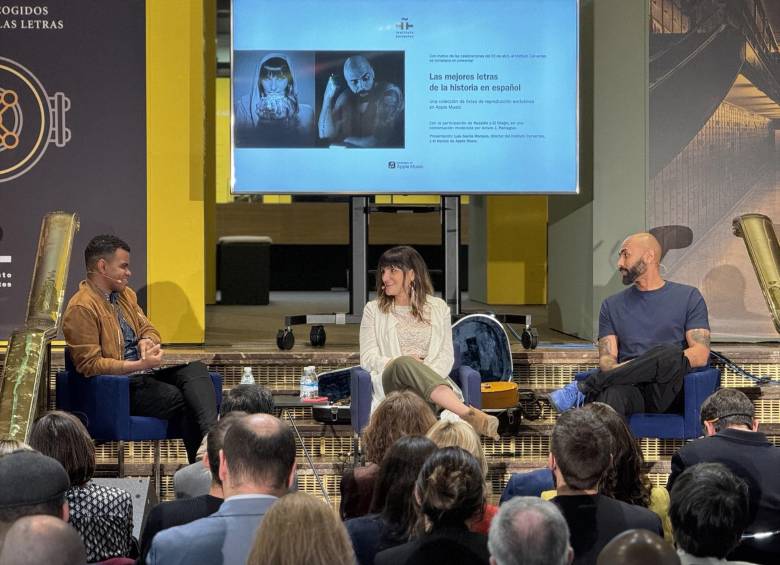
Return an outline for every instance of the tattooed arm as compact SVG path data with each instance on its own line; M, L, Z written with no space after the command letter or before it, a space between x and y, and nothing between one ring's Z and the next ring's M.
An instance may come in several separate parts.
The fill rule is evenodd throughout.
M685 336L688 346L684 351L684 355L688 358L691 367L698 367L707 365L709 361L710 349L710 331L705 329L693 329L686 332Z
M607 371L614 368L618 365L617 358L618 353L617 340L617 336L613 335L608 335L598 339L599 361L599 367L601 371Z

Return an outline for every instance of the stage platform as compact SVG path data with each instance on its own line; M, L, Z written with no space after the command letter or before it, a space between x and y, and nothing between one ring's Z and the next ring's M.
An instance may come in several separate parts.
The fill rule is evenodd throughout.
M165 360L170 363L200 360L222 375L224 388L228 390L240 382L243 366L252 367L256 382L271 389L275 394L297 394L299 377L305 365L314 365L320 371L360 364L357 345L326 344L324 348L314 348L304 339L290 351L279 351L273 343L264 343L202 347L168 347ZM572 340L555 342L543 341L536 350L524 350L518 343L513 343L514 379L521 389L544 393L559 387L570 381L574 373L597 366L597 350L592 344ZM517 435L496 441L485 439L482 444L491 467L488 478L491 500L497 501L511 473L545 467L549 448L549 434L555 421L555 415L546 406L540 419L522 424ZM345 466L352 462L352 435L350 426L321 424L312 419L311 408L288 408L286 416L294 418L334 505L338 504L339 480ZM776 444L780 445L780 386L759 386L722 366L722 386L741 388L753 399L761 428ZM753 374L780 380L780 350L776 345L714 344L713 349L724 354ZM681 447L683 441L650 439L641 439L651 481L665 486L671 456ZM161 456L163 467L162 492L165 499L173 497L172 474L187 461L181 441L162 441ZM129 475L152 475L152 444L148 442L125 443L125 464ZM100 475L116 475L116 443L99 445L97 450ZM319 495L316 480L298 446L299 488ZM52 352L52 371L49 383L50 404L53 408L54 375L64 364L62 348Z

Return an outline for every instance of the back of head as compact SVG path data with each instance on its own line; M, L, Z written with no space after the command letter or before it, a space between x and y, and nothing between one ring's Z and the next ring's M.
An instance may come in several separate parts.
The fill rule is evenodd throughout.
M401 438L391 446L381 464L375 486L370 512L381 513L388 530L386 535L398 541L408 538L416 521L416 510L413 496L414 486L419 472L427 458L438 448L430 439L420 436L406 436Z
M372 414L363 434L363 442L365 447L366 461L380 464L388 448L399 438L408 435L425 435L437 420L430 407L418 394L408 391L392 392L380 403Z
M86 558L85 548L79 535L74 528L60 519L45 515L37 515L19 518L8 531L0 555L0 565L84 565Z
M567 485L573 489L582 490L595 488L609 466L612 448L611 435L605 425L590 411L582 409L574 409L563 413L558 418L552 432L551 451L562 476Z
M94 474L95 468L95 449L93 441L85 427L77 417L67 412L55 410L44 414L36 420L31 430L29 442L31 447L46 455L55 459L60 462L68 474L71 485L78 486L83 484L90 480Z
M92 269L96 262L101 258L107 258L113 255L117 249L122 249L130 253L130 246L124 241L114 235L104 234L92 238L85 249L85 263L88 271Z
M269 390L259 385L253 384L239 384L225 393L220 408L220 417L234 411L238 411L250 414L262 413L269 414L273 414L275 406L272 394Z
M296 449L294 436L288 425L277 418L266 414L256 414L241 418L228 428L224 438L223 451L225 460L230 473L230 488L245 486L258 492L279 493L286 491L287 483L295 463Z
M221 480L219 477L219 452L223 449L225 436L230 427L241 418L247 416L247 413L239 411L232 411L221 417L207 435L207 453L212 482L221 485Z
M680 559L673 547L662 538L656 534L647 530L639 529L632 529L615 536L602 550L598 556L597 565L680 565Z
M594 402L586 405L583 410L592 412L606 427L610 433L613 447L612 460L599 485L599 493L628 503L648 507L652 485L643 470L644 458L639 444L630 431L624 419L609 405L599 402Z
M42 514L61 517L66 492L70 486L68 475L60 463L54 459L34 451L21 450L0 457L0 522L8 524L23 516Z
M420 529L435 529L440 526L460 526L483 510L485 502L485 491L484 480L479 462L469 453L460 447L447 447L436 451L427 459L422 468L415 485L415 494L419 507L421 518L425 518L425 527Z
M741 391L731 388L720 388L711 395L702 403L700 415L702 426L706 422L712 422L717 433L731 426L752 426L754 417L754 406L748 397Z
M14 439L0 439L0 456L6 455L13 452L23 450L32 450L32 448L27 444L21 441Z
M497 565L568 565L573 554L569 542L569 530L566 520L554 504L536 497L515 497L504 503L492 521L489 533L488 548Z
M296 492L284 496L272 506L259 526L251 552L247 561L247 565L352 565L355 561L351 543L345 527L333 509L316 497L302 492Z
M700 463L685 470L674 483L671 493L670 517L677 546L690 554L700 557L723 558L737 546L740 540L742 533L749 523L749 502L747 485L726 467L719 463Z
M473 427L462 420L438 420L431 428L426 435L440 448L455 446L463 448L474 456L480 464L484 476L487 476L488 466L482 447L480 439Z

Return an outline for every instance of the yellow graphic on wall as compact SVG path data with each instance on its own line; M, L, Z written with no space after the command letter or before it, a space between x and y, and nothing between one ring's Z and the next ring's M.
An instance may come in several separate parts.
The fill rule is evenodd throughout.
M69 141L72 133L66 126L65 116L70 108L70 100L61 92L55 92L53 96L49 96L41 83L33 73L21 64L8 58L0 57L0 182L10 181L29 171L42 157L50 143L63 148Z

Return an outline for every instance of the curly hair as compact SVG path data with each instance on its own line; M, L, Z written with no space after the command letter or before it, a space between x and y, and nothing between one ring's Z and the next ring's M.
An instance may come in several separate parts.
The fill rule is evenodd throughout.
M650 503L650 493L652 485L643 469L644 461L643 454L637 441L631 433L622 417L609 405L597 401L586 405L584 409L590 411L605 425L611 434L613 447L612 462L599 483L599 492L604 495L627 503L641 506L647 508Z
M446 447L435 452L427 459L420 472L415 485L415 499L419 508L417 530L418 535L441 526L463 525L483 510L485 503L485 485L480 464L472 454L459 447Z
M363 439L366 461L380 464L390 446L401 437L408 435L425 435L435 422L436 418L430 406L418 395L408 390L391 392L377 407L372 414L363 434Z

